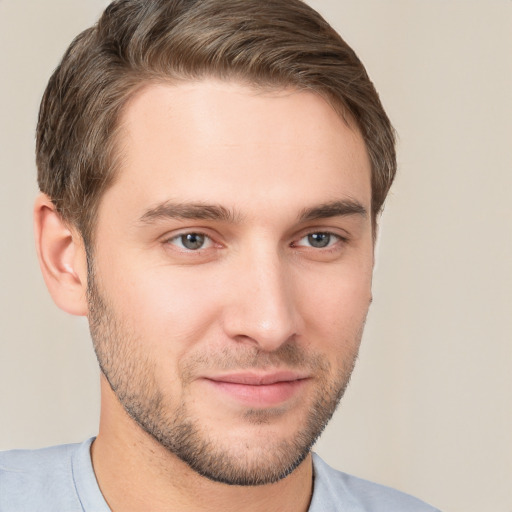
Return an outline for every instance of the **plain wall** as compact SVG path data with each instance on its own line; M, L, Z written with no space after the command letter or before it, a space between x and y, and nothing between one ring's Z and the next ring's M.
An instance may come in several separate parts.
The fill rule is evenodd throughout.
M448 512L512 512L512 0L319 0L310 2L336 27L362 59L399 134L399 173L382 218L374 285L374 299L357 368L343 404L317 445L317 451L334 467L410 492ZM95 20L107 2L96 0L0 0L0 262L0 449L41 446L81 440L96 433L99 409L98 373L85 320L67 316L53 305L40 275L33 244L31 213L35 195L34 134L38 104L49 76L72 38Z

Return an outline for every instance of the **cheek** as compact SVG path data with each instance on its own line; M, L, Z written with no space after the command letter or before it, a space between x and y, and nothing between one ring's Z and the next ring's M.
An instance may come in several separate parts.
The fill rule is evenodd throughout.
M341 344L358 344L362 328L364 324L371 300L372 266L370 259L356 266L332 268L324 274L312 276L308 279L304 274L301 283L302 289L300 307L306 326L309 326L309 335L314 337L327 347L338 350Z
M122 272L123 265L120 261L115 270L103 280L102 287L123 322L143 341L147 351L151 347L161 355L167 351L177 356L206 335L217 315L216 286L209 286L199 276L193 277L193 271L161 266L150 268L134 265L124 266L124 268L139 268L140 271Z

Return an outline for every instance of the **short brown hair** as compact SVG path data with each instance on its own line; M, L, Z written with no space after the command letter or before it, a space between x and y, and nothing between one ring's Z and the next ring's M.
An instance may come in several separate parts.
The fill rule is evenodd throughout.
M356 54L317 12L300 0L116 0L108 6L96 25L84 31L73 41L50 80L42 100L37 131L36 156L39 188L50 197L63 219L78 227L86 243L92 239L95 215L103 192L113 181L117 166L115 148L116 129L123 106L139 87L152 81L195 80L207 77L238 80L256 86L275 88L291 87L313 91L323 96L344 116L355 120L365 141L372 166L372 218L380 212L396 171L396 161L394 132L373 85Z

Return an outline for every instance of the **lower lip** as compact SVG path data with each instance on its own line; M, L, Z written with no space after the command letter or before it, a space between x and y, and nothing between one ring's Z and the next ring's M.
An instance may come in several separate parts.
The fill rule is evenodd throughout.
M257 407L270 407L279 405L289 400L298 394L299 390L304 386L307 379L302 379L290 381L286 381L263 385L251 385L211 380L207 379L209 384L219 391L246 405Z

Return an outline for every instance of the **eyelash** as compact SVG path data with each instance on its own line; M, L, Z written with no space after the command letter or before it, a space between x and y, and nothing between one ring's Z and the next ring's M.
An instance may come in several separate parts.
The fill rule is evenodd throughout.
M191 231L188 232L181 233L166 240L166 244L171 244L174 242L181 241L181 247L176 243L182 252L197 252L207 249L211 247L206 247L201 246L196 249L191 249L184 246L183 241L184 237L193 237L191 236L202 237L205 241L208 240L210 246L214 244L213 238L208 235L201 232Z
M341 242L346 242L347 239L338 234L332 232L326 231L314 231L308 233L299 239L299 242L305 239L309 239L311 237L320 235L329 237L326 245L321 247L315 247L311 245L305 246L310 249L325 250L333 250L334 246ZM298 247L294 242L291 246ZM308 240L310 244L311 244L311 240Z
M292 242L289 247L305 247L308 249L328 251L334 250L334 246L338 245L341 241L342 244L348 242L347 238L335 233L327 231L312 231L299 238L297 242ZM174 236L166 240L166 244L171 244L177 246L182 252L191 253L198 253L210 249L215 243L213 239L208 235L199 231L187 231ZM299 242L306 239L311 243L310 237L316 236L320 235L329 237L326 245L321 247L315 247L311 245L299 245ZM183 241L187 237L197 237L201 238L206 242L208 246L204 248L203 244L195 249L193 249L184 245Z

